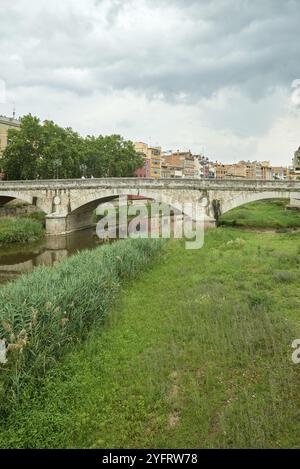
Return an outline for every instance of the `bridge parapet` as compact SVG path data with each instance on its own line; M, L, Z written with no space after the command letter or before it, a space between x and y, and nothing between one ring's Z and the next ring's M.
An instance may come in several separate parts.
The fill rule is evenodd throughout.
M200 190L209 189L228 190L229 188L233 190L277 189L284 190L293 190L300 191L300 181L289 180L233 179L183 179L167 178L163 179L143 178L105 178L83 179L66 179L7 181L0 181L0 190L18 189L22 190L27 189L50 190L61 189L59 190L70 189L86 189L98 187L109 188L107 187L158 188L177 188L196 189Z

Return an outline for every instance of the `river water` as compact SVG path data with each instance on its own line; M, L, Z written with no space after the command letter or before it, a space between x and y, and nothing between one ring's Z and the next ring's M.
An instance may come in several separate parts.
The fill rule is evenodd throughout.
M30 272L39 265L53 266L57 262L79 251L86 249L92 249L103 243L97 236L95 229L91 228L62 236L47 236L42 240L31 244L15 245L11 245L7 247L0 247L0 285L10 281L15 280L20 274Z
M46 236L41 241L19 245L14 244L4 247L0 247L0 285L16 279L19 275L33 271L37 266L42 265L52 266L63 259L77 252L88 249L90 250L104 243L97 235L95 227L87 229L74 232L67 235L53 236ZM140 221L138 231L145 233L159 233L163 225L169 226L170 232L174 232L174 219L182 219L182 214L176 217L170 216L153 218L150 225L149 219L146 217ZM111 228L110 238L115 239L119 237L123 237L124 233L130 232L130 225L112 225Z

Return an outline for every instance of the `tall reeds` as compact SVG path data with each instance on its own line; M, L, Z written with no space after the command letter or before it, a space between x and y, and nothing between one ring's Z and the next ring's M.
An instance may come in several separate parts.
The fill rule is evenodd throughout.
M162 248L162 242L158 240L138 239L121 241L100 247L92 251L84 251L69 258L52 268L41 266L32 273L21 277L15 282L0 288L0 338L6 341L7 363L0 364L1 400L4 405L12 405L20 394L24 385L42 377L49 368L53 366L70 346L82 340L94 323L103 321L123 282L136 276L145 266Z

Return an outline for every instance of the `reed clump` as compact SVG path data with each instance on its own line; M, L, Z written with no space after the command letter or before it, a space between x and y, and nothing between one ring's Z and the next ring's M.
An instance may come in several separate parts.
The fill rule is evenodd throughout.
M32 273L21 277L15 282L0 288L0 338L5 340L7 359L6 364L0 364L0 400L3 405L12 405L21 393L23 386L39 379L56 363L66 350L84 338L94 323L103 321L121 286L125 281L138 275L156 254L161 251L163 244L162 240L138 239L129 239L100 247L92 251L83 251L64 261L52 268L41 266Z

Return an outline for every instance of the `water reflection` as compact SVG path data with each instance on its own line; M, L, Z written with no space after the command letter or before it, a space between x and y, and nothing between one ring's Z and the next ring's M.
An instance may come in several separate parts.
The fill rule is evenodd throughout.
M33 271L37 266L42 265L52 266L63 259L79 251L86 249L92 249L100 245L105 241L101 240L101 233L97 236L95 227L78 231L62 236L46 236L42 241L25 245L14 245L4 248L0 248L0 284L14 280L21 274ZM162 235L167 238L176 232L176 223L183 220L189 220L193 223L189 217L180 215L172 216L153 217L151 220L145 217L135 221L131 220L128 224L116 225L112 225L110 230L106 225L105 233L111 240L126 237L128 233L137 232L141 235L147 236L150 232L153 237Z
M64 236L53 236L45 237L42 241L27 245L11 246L4 248L0 248L0 283L2 284L15 279L21 274L26 272L30 272L36 267L40 265L45 265L52 266L64 258L84 249L92 249L101 244L101 240L97 236L94 228L75 232Z

